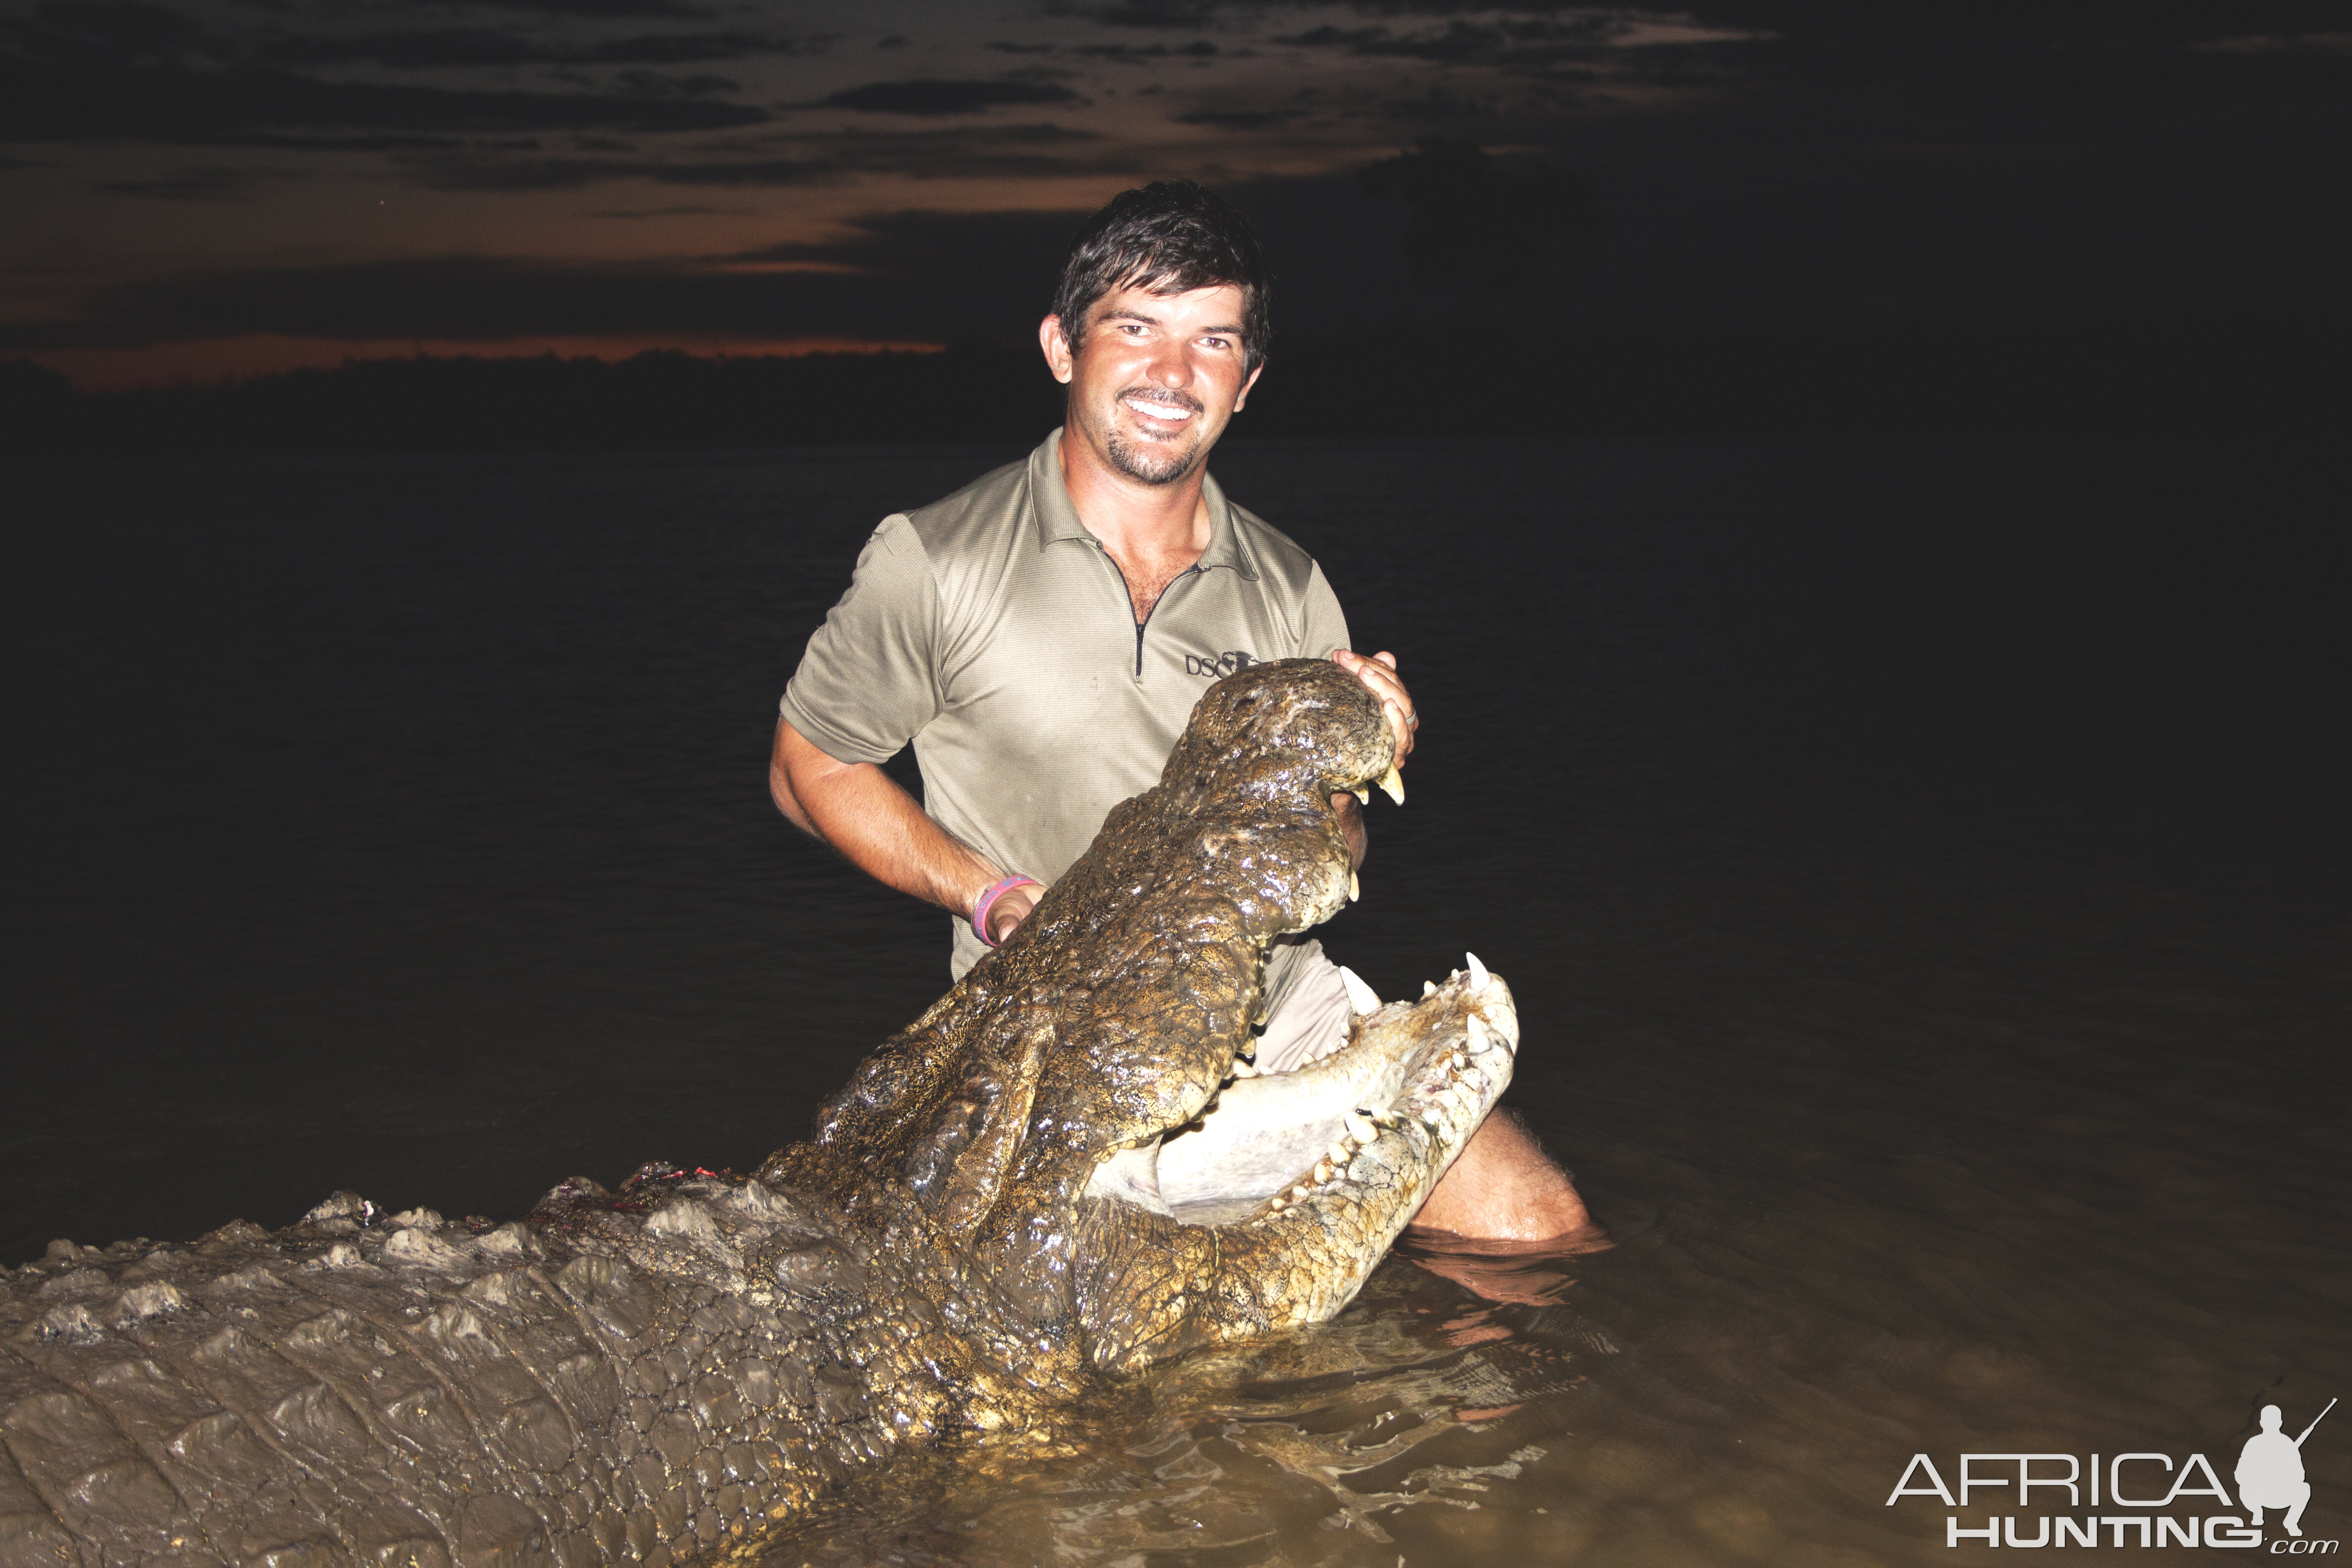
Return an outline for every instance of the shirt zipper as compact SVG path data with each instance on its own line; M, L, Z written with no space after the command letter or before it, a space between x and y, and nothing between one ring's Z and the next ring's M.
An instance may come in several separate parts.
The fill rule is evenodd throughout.
M1180 574L1166 585L1142 620L1135 623L1136 641L1136 658L1134 679L1139 682L1142 678L1145 634L1150 619L1173 588L1175 582L1186 577L1201 574L1205 570L1197 563ZM1119 582L1130 619L1133 612L1132 593L1122 570L1097 539L1095 543L1100 557L1111 566Z

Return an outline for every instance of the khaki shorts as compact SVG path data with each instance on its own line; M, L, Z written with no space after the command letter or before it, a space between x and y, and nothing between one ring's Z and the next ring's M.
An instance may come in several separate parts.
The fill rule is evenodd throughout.
M1318 942L1307 942L1292 983L1261 1029L1254 1064L1261 1073L1290 1071L1337 1047L1344 1038L1352 1016L1352 1007L1338 967L1324 955Z

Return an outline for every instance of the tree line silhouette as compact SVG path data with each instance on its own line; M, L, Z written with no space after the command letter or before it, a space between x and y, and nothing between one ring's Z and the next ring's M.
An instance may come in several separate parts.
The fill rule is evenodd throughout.
M1472 142L1431 137L1359 172L1365 193L1402 198L1408 216L1398 239L1415 279L1475 307L1439 325L1394 325L1350 336L1283 338L1234 434L1244 437L1531 436L1687 431L2298 428L2340 426L2347 398L2336 369L2352 341L2352 313L2329 322L2131 321L2032 328L1549 332L1505 314L1559 283L1553 264L1601 241L1607 232L1590 180L1541 161L1497 159ZM0 450L21 455L287 450L682 447L1032 439L1060 421L1062 395L1033 346L970 335L938 352L715 357L653 351L628 359L426 357L360 361L207 387L80 395L56 373L22 361L0 362ZM957 409L953 425L909 410Z
M2067 331L1638 332L1540 338L1474 330L1395 331L1340 338L1277 340L1266 376L1233 428L1236 437L1549 436L1594 433L2072 429L2341 428L2347 396L2336 372L2352 343L2352 325L2190 329L2128 322ZM1032 439L1060 421L1062 395L1032 347L972 337L937 352L710 358L658 351L614 363L593 359L425 357L362 361L207 387L78 394L57 373L20 361L0 363L0 448L19 457L130 453L710 447ZM959 409L954 424L909 410Z

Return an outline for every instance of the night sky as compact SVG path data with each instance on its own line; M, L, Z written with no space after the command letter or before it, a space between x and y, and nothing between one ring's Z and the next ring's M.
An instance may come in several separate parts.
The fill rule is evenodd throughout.
M1458 285L1416 281L1399 244L1405 206L1364 186L1360 171L1430 136L1476 143L1507 169L1549 164L1589 177L1607 237L1567 252L1486 331L2027 327L2155 321L2210 327L2342 318L2352 234L2352 5L2281 0L1710 0L1681 8L1201 0L1157 4L653 0L48 0L0 5L0 357L32 358L93 389L241 376L357 355L789 352L794 348L940 344L971 331L1013 342L1033 328L1075 216L1150 177L1192 175L1230 193L1261 226L1279 274L1278 330L1319 335L1465 319Z

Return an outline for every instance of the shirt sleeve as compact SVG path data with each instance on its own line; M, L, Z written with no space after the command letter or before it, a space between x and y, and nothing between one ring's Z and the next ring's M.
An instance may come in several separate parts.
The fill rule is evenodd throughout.
M782 717L824 753L843 763L880 763L896 754L941 710L934 660L941 604L926 552L908 520L895 514L876 530L858 557L851 584L813 636L779 705Z
M1318 563L1312 567L1302 607L1299 657L1326 658L1336 650L1351 647L1345 615Z

